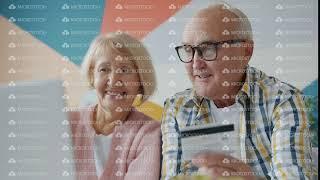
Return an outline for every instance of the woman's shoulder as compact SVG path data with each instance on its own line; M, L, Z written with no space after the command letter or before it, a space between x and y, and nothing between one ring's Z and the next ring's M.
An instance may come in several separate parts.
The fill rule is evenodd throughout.
M134 134L132 147L143 148L146 146L151 146L158 147L160 143L160 135L161 137L160 125L159 121L157 121L148 116L141 112L137 111L132 111L129 118L126 122L127 125L123 128L129 131L126 132L130 132L131 131L127 129L129 129L133 130Z
M135 109L133 109L128 118L128 121L125 123L131 126L138 126L139 130L139 131L150 132L159 131L160 129L160 122L154 119Z

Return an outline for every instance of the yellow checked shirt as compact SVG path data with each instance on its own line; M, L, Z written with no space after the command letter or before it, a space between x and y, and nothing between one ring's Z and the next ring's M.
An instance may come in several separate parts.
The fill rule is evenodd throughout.
M239 103L243 109L239 114L240 128L239 132L241 153L241 160L251 166L256 176L268 179L310 179L311 173L311 143L306 109L301 92L297 89L272 77L268 76L262 72L252 67L247 67L246 81L236 97L236 103ZM210 106L214 103L207 99L196 96L193 90L189 89L180 92L169 98L165 102L161 125L162 137L162 175L161 179L168 179L179 174L191 175L199 170L189 162L183 160L181 146L180 129L187 126L194 126L207 124L216 122L213 118Z

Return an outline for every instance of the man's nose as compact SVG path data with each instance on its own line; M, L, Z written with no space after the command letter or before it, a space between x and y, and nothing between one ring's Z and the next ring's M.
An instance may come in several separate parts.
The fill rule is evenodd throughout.
M195 53L193 59L193 69L203 69L206 65L205 59L204 61L200 55L199 55L198 51L195 51Z
M119 72L114 71L111 73L110 74L108 78L107 83L109 87L119 87L123 86L122 79L121 81L121 76Z

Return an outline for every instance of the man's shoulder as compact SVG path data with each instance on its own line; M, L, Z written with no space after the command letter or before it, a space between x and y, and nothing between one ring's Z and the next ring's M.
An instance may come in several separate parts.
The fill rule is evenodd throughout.
M262 71L252 67L250 67L254 75L253 76L252 81L254 81L254 84L258 85L258 87L265 91L267 91L271 93L272 94L293 94L297 93L301 94L301 91L297 88L290 84L286 82L284 82L277 78L273 76L270 76L265 73Z
M187 101L185 100L189 100L192 99L192 95L193 91L190 87L189 89L187 89L183 91L178 92L166 98L165 103L175 104L175 103L179 102L181 103Z

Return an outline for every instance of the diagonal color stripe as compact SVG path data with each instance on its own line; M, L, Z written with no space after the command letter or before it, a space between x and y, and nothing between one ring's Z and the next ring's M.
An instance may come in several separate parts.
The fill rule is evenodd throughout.
M61 79L67 81L69 85L66 86L66 93L70 96L67 100L69 106L76 106L80 103L80 99L87 88L81 82L81 77L79 68L74 64L72 62L63 60L63 56L37 39L14 24L10 23L4 17L0 16L0 24L1 28L0 33L2 40L0 51L0 84L7 84L11 81L43 80L52 79ZM16 34L8 35L8 31L14 32ZM16 73L8 73L8 71L13 69ZM11 43L11 48L7 46Z
M102 32L112 32L120 30L127 32L137 38L141 39L145 37L148 33L152 31L182 8L191 1L189 0L181 0L177 1L167 0L156 1L144 0L133 0L128 2L122 1L107 1L106 3L103 21L101 29Z
M9 19L11 18L12 22L44 43L62 55L70 58L73 63L80 65L84 55L88 48L88 44L96 35L100 33L100 28L102 21L105 0L85 1L87 0L67 1L17 1L3 0L1 3L1 10L0 14ZM30 5L36 5L36 7L30 8L24 8Z

